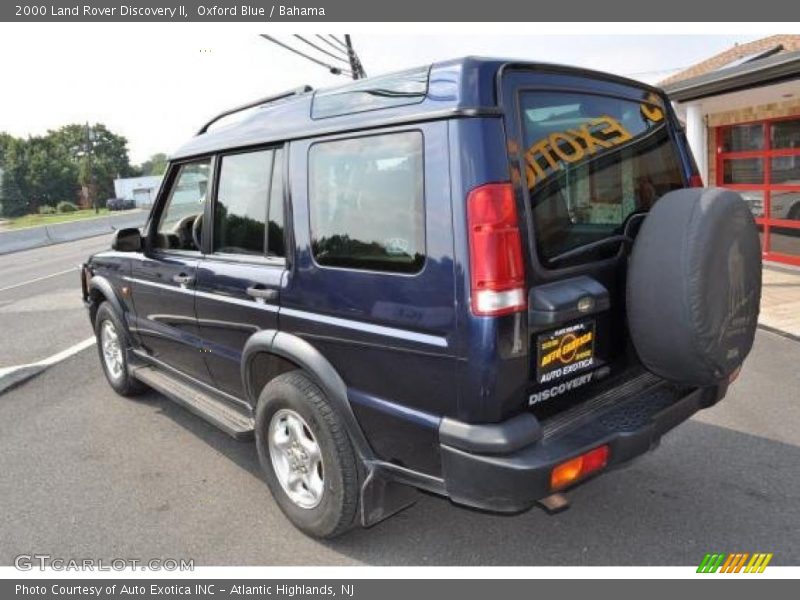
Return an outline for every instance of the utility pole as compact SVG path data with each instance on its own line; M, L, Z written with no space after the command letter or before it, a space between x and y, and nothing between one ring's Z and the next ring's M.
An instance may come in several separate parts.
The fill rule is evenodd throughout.
M96 214L100 213L94 188L93 157L93 150L95 138L95 133L87 121L85 127L86 136L85 147L85 152L87 172L87 198L93 207Z
M356 54L352 44L351 37L349 34L345 34L344 37L351 69L352 76L354 80L364 78L366 74Z

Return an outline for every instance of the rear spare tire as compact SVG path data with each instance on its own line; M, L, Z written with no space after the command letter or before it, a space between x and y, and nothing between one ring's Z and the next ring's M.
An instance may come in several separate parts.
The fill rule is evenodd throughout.
M713 385L727 378L740 366L752 347L758 316L761 291L761 252L758 231L748 206L736 192L720 189L689 188L668 193L655 204L644 221L633 246L628 269L627 290L627 312L631 338L641 361L651 372L674 382L700 386Z

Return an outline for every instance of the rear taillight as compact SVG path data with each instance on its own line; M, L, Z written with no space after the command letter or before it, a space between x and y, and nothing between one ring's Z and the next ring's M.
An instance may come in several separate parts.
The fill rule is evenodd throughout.
M524 310L527 305L522 247L514 192L511 183L494 183L477 187L468 194L467 203L470 255L471 303L472 313L479 316L496 316Z
M704 187L704 184L702 178L699 174L692 174L689 179L689 187Z
M574 458L560 464L552 469L550 485L551 490L558 490L563 488L586 477L592 473L604 468L607 464L609 455L609 446L605 445L596 448Z

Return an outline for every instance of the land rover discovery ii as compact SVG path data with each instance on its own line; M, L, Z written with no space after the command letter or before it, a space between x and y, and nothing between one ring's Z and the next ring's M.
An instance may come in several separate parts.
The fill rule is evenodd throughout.
M302 88L224 112L174 154L146 226L117 232L112 249L92 256L82 268L83 290L107 381L122 396L156 389L238 439L253 436L267 483L284 514L301 530L318 537L334 537L356 524L369 526L413 503L418 489L443 495L461 505L514 514L540 502L555 508L565 490L654 448L664 433L722 398L753 344L761 287L759 238L748 206L732 191L703 188L681 126L662 91L631 80L577 68L466 57L322 91Z

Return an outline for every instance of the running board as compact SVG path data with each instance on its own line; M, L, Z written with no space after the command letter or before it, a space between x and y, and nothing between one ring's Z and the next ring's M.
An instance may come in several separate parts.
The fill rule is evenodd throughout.
M236 439L250 439L254 432L254 419L233 407L224 400L215 397L153 366L141 366L134 369L132 375L150 387L163 394Z

